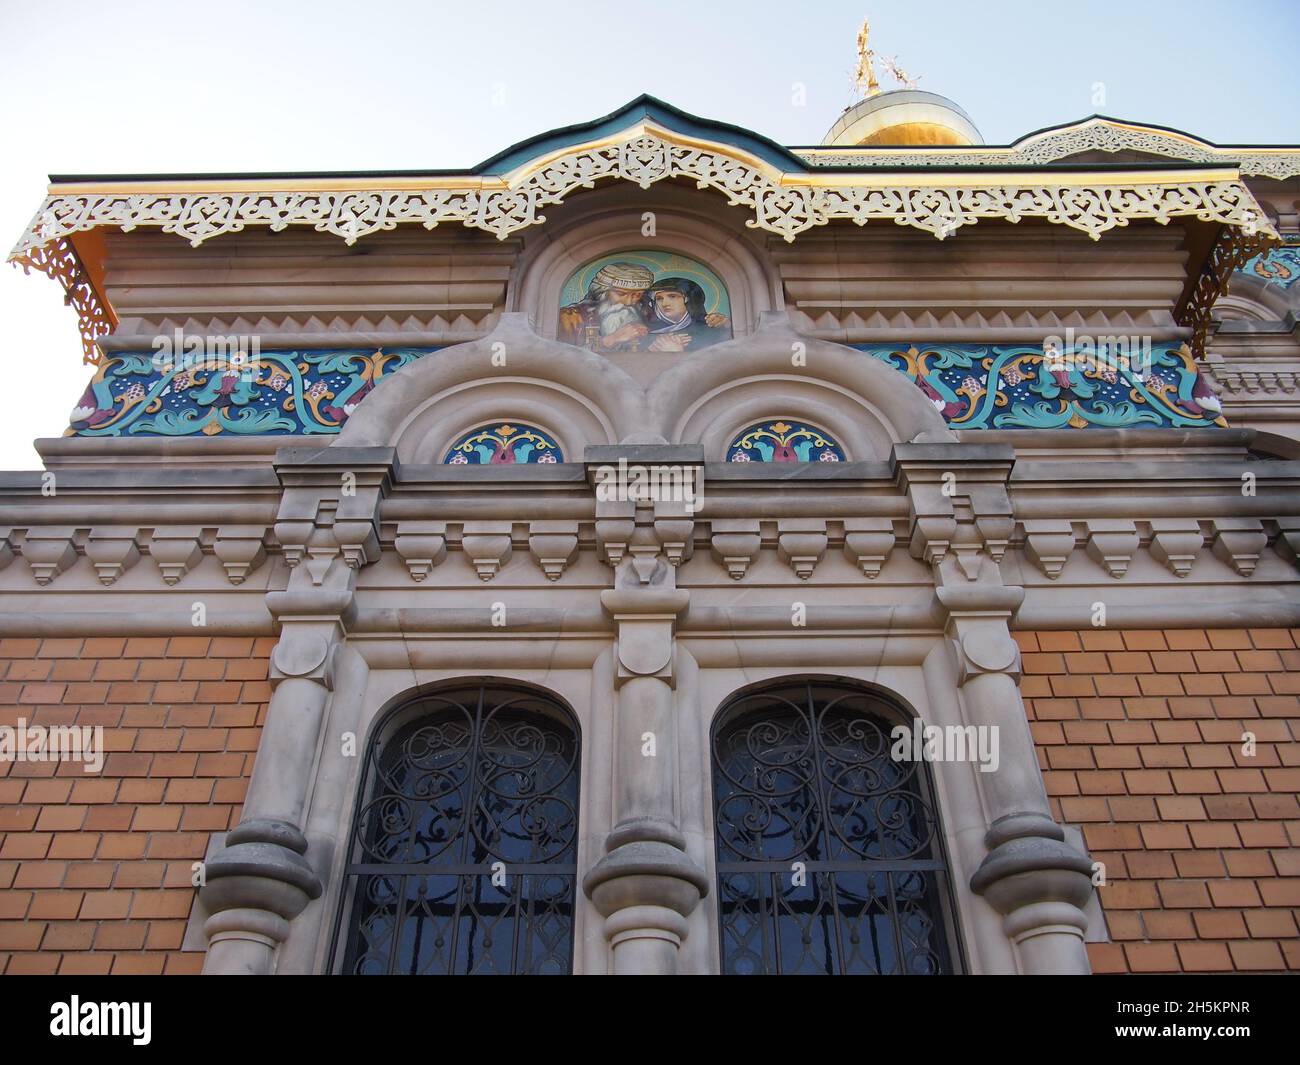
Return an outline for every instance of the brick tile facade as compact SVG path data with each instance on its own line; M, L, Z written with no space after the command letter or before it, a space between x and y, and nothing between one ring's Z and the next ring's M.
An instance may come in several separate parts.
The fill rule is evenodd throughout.
M1095 972L1300 971L1300 636L1300 630L1186 630L1117 632L1093 631L1017 633L1024 661L1023 693L1054 813L1059 820L1080 827L1094 859L1105 863L1108 883L1099 893L1112 942L1088 945ZM1256 737L1254 755L1243 753L1246 732Z
M179 950L193 901L192 864L204 857L211 832L231 829L238 820L269 698L266 662L275 638L173 638L0 639L0 725L103 725L106 757L102 773L88 776L80 763L0 762L0 973L193 973L201 967L203 954Z
M1179 630L1163 631L1017 633L1024 660L1023 692L1055 816L1080 827L1094 859L1106 863L1108 882L1100 894L1111 942L1088 945L1095 972L1300 971L1300 630ZM210 834L236 825L268 703L267 660L274 638L187 638L0 639L0 725L104 725L107 754L103 773L90 777L79 764L0 762L0 973L184 973L198 971L203 955L179 951L193 900L192 863L204 857ZM1253 757L1241 749L1247 730L1256 736Z

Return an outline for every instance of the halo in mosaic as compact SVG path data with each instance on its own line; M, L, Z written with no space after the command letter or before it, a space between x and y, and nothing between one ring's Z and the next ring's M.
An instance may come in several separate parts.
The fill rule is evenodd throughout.
M727 461L736 463L751 462L842 462L847 459L843 448L827 434L813 426L790 419L775 419L751 425L736 436L727 449Z
M1258 278L1284 289L1288 289L1300 282L1300 236L1287 235L1285 245L1255 256L1248 261L1235 273Z
M230 345L233 349L214 354L188 354L164 358L158 353L114 353L104 359L70 417L68 436L183 436L231 433L242 435L336 434L366 395L385 376L438 349L434 348L382 350L352 349L259 351L256 346Z
M448 450L443 460L444 464L550 464L564 462L562 450L554 438L541 429L523 423L506 421L490 423L476 428L462 435Z
M886 344L851 345L909 376L954 429L1169 427L1226 427L1221 404L1185 344L1141 342L1140 337L1080 337L1065 345L941 345L903 348Z
M570 276L560 294L559 340L600 353L623 352L676 353L699 350L732 338L731 308L726 287L716 273L706 265L688 256L661 250L635 250L606 255L586 264Z

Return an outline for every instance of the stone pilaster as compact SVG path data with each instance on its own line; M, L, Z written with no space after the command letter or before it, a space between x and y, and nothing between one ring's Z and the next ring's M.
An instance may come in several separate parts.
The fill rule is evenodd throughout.
M393 459L390 449L286 449L277 456L277 471L285 488L275 531L291 573L285 590L267 593L267 607L280 625L280 638L271 655L270 674L273 693L240 823L206 867L203 898L211 913L204 927L209 939L205 973L258 974L273 971L277 946L288 937L291 922L323 888L309 857L304 828L307 801L333 682L335 654L351 620L356 571L378 555L378 505L390 482Z
M688 511L673 501L605 502L607 510L621 509L625 517L606 519L620 522L615 587L601 593L602 604L617 624L614 706L614 824L605 841L605 854L584 878L584 890L605 920L604 931L613 953L613 973L671 975L677 972L679 949L687 931L687 919L709 888L705 874L686 852L676 805L678 772L674 653L674 624L690 597L675 585L676 564L691 553L694 523ZM640 461L654 461L645 446L638 448Z
M1087 923L1083 910L1092 892L1090 861L1064 842L1064 831L1053 821L1019 687L1021 657L1008 625L1024 598L1024 589L1003 585L999 564L1013 525L1007 485L1013 461L1011 449L994 446L951 448L945 445L898 446L895 458L899 482L908 490L912 508L911 553L932 563L938 599L947 612L946 634L955 662L957 681L966 724L989 730L997 739L999 762L996 771L976 773L990 827L984 839L988 852L971 880L971 887L1003 916L1003 930L1016 946L1025 972L1035 974L1089 972L1083 936Z

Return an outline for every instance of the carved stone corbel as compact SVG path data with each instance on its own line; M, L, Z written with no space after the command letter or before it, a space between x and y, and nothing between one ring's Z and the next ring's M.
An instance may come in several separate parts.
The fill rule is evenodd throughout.
M845 519L845 540L843 550L846 557L852 564L859 568L868 579L876 578L895 547L896 539L892 520L885 518Z
M193 568L199 564L202 558L202 548L201 544L202 530L196 526L188 527L168 527L154 528L149 544L149 554L156 564L165 583L173 587Z
M1153 519L1150 523L1152 531L1152 538L1149 549L1152 557L1165 566L1177 577L1182 578L1189 575L1205 541L1204 536L1197 521L1193 519Z
M778 524L778 556L789 565L799 579L808 580L818 563L825 555L828 544L827 526L825 520L805 519L779 519Z
M413 581L422 582L433 568L441 563L447 556L446 531L446 522L402 522L398 523L394 546L406 565Z
M467 522L464 526L461 539L461 546L480 579L485 582L492 580L512 556L511 523L493 522Z
M137 540L140 531L135 527L113 526L96 526L90 530L85 546L86 555L92 563L101 584L108 586L113 584L123 573L137 562L140 556Z
M263 526L240 525L219 527L213 545L213 552L221 562L231 584L241 585L247 577L262 564L266 556L264 541L266 530ZM282 533L281 523L276 523L277 537ZM301 550L295 557L301 558Z
M28 528L23 542L22 553L37 583L42 586L50 584L59 574L72 566L76 562L75 528L68 526L44 526Z
M1076 541L1072 525L1069 521L1030 519L1023 523L1025 534L1025 554L1051 581L1058 578L1074 550Z
M1212 549L1214 555L1243 577L1250 577L1254 572L1267 543L1267 538L1261 520L1250 518L1219 517L1214 519Z
M761 543L759 524L757 520L738 519L715 519L711 524L710 550L715 560L726 569L732 580L741 580L760 551Z
M1140 543L1135 523L1129 520L1091 519L1087 522L1087 540L1085 549L1088 555L1112 577L1118 579L1124 577Z
M537 520L529 525L529 552L550 582L558 581L566 569L578 555L578 525L573 521Z

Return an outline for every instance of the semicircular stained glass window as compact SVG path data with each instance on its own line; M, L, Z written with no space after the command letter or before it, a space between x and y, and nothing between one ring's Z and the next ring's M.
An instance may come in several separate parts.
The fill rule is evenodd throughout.
M735 436L727 449L726 462L843 462L848 458L840 444L823 431L805 423L789 419L774 419L751 425Z
M555 439L545 431L525 423L505 421L489 423L477 427L462 435L451 445L443 459L443 464L548 464L564 462L562 449Z

